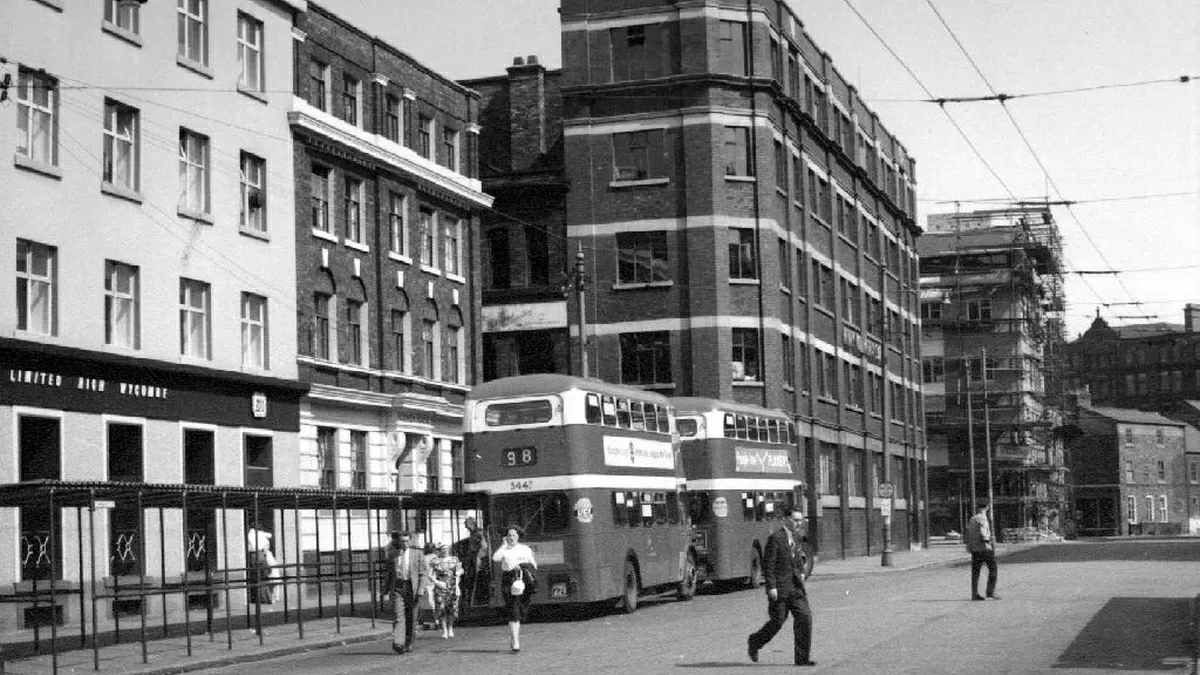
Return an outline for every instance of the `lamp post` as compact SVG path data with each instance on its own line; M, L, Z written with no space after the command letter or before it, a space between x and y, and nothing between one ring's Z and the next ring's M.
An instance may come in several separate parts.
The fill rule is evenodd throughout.
M877 495L881 500L881 513L883 521L883 547L881 555L881 566L886 567L892 566L891 502L893 487L891 480L891 464L889 452L891 419L891 409L894 402L890 403L890 381L888 377L888 360L890 334L886 303L887 295L887 274L882 274L881 287L881 362L883 389L882 393L883 405L882 448L883 466L883 483L879 486Z

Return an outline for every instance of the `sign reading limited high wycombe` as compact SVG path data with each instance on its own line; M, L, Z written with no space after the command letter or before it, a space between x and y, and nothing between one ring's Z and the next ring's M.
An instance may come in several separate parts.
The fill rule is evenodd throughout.
M0 405L28 406L56 410L232 425L288 431L299 429L299 400L306 389L298 383L262 377L249 377L238 373L102 354L55 346L39 345L25 341L0 338Z

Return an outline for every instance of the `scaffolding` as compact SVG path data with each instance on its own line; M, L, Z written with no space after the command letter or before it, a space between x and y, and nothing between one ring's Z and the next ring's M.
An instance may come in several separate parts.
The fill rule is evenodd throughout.
M1062 272L1062 239L1047 205L930 216L928 232L917 242L921 255L923 330L929 339L933 328L941 338L921 352L940 355L942 392L927 396L927 430L931 435L944 434L949 463L942 495L931 495L931 501L961 510L962 483L971 479L967 458L970 446L987 454L996 472L992 483L981 486L995 491L993 514L998 530L1015 532L1031 528L1064 533L1071 515L1065 458L1059 433L1062 418L1058 411L1065 300ZM925 382L938 382L938 369L923 363ZM973 483L980 488L978 471Z

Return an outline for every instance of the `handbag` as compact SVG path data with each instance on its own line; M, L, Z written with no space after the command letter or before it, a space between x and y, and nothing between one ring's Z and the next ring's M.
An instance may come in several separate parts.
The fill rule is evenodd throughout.
M523 581L523 575L517 577L510 587L510 592L514 597L523 595L525 589L525 585Z

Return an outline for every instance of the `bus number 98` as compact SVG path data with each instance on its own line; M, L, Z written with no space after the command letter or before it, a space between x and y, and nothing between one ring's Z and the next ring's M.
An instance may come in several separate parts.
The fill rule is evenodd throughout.
M537 463L537 449L534 447L527 447L523 448L514 448L504 450L502 456L502 465L505 467L529 466Z

